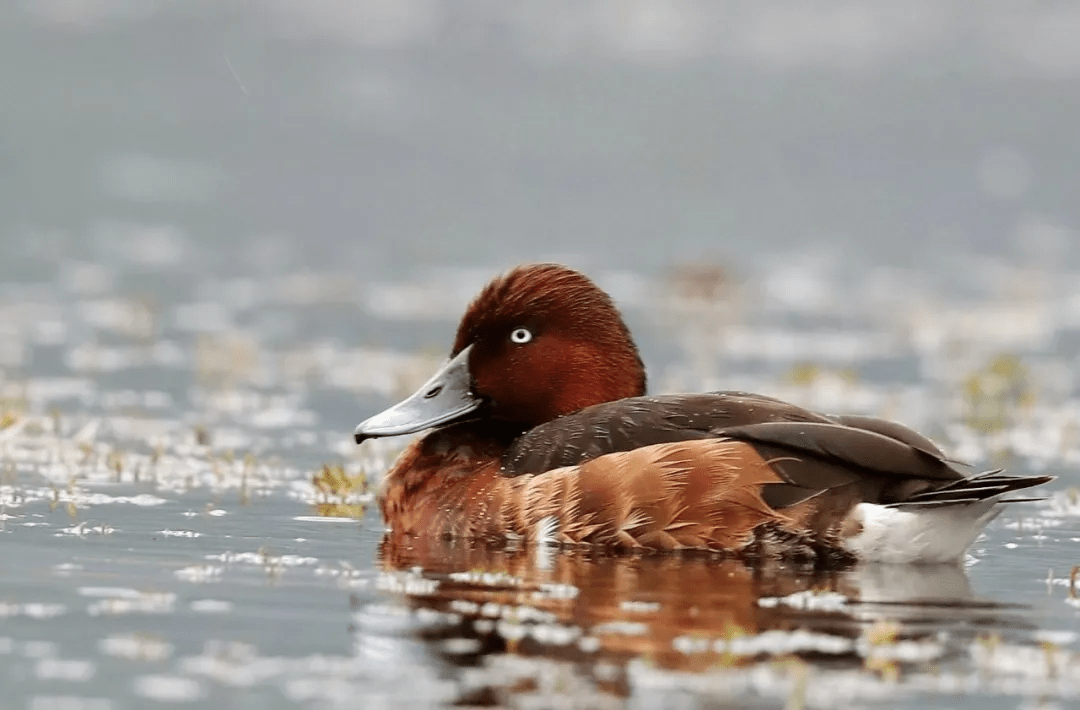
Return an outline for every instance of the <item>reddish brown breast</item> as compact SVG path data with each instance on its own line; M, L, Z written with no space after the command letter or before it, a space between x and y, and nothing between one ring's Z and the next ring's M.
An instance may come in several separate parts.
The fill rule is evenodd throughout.
M506 530L499 530L502 483L499 460L503 444L472 429L458 426L434 432L411 444L398 459L384 480L380 502L383 518L396 534L419 536L433 535L447 537L479 538L504 537Z

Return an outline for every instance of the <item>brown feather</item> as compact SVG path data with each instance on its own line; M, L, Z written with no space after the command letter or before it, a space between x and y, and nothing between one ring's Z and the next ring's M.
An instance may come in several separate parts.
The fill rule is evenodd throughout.
M764 503L761 487L781 480L746 444L721 440L699 440L657 445L598 457L581 465L561 468L540 475L503 478L489 484L501 489L505 502L504 523L518 534L533 541L546 519L556 518L560 540L625 548L643 547L666 550L693 548L738 551L752 539L755 529L765 523L788 525L794 521Z

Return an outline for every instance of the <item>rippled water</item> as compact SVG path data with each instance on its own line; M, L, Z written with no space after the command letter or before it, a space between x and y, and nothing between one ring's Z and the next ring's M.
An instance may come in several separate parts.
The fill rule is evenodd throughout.
M333 2L49 2L18 3L0 19L0 707L97 710L151 707L837 707L1068 707L1080 699L1080 493L1080 277L1075 146L1080 144L1074 9L1037 3L910 2L904 12L860 3L567 3ZM381 475L405 441L351 442L354 424L420 385L443 358L466 300L501 267L533 259L560 259L585 270L616 297L640 343L654 392L750 389L821 409L892 417L925 432L974 468L1057 475L1046 502L1012 506L977 541L963 568L863 567L831 573L785 566L757 568L706 556L609 556L549 549L493 550L442 543L390 548L372 502Z

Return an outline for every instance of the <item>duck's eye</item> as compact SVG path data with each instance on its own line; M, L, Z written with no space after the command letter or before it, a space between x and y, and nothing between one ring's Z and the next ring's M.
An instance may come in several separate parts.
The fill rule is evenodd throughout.
M510 335L511 342L518 344L524 344L529 342L532 340L533 336L532 332L526 328L520 327L513 330Z

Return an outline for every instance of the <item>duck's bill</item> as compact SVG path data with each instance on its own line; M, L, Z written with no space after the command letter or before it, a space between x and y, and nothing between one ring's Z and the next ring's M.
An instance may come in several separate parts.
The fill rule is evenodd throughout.
M426 429L459 421L482 406L483 400L472 393L468 359L472 346L470 345L449 361L413 395L390 408L364 421L355 429L354 436L358 444L369 438L396 436L414 433Z

